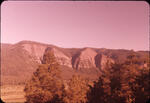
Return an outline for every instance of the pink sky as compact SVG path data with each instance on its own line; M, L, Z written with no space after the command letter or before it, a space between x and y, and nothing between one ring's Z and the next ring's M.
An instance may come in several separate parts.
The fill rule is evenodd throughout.
M29 40L56 45L57 46L68 48L73 47L94 47L98 48L121 49L147 50L148 50L149 46L149 4L143 1L4 1L1 6L1 43L16 43L22 40Z

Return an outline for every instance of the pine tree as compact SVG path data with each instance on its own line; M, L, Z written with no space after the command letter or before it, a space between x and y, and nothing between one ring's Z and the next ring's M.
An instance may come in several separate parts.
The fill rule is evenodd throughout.
M142 67L140 66L142 61L138 59L134 52L128 55L127 59L128 60L123 63L116 63L111 65L105 66L107 67L100 72L102 72L97 82L94 82L94 86L92 87L90 87L90 89L88 93L88 103L144 103L150 98L149 94L150 90L149 83L150 85L149 72L149 67L145 68L147 67L140 68Z
M107 98L107 93L105 93L103 86L104 86L103 81L103 80L100 76L97 82L95 80L94 85L95 86L90 86L90 88L87 94L88 102L86 103L106 103L106 98L107 100L106 96Z
M122 87L126 84L122 81L124 81L123 74L123 68L124 68L122 64L118 64L116 63L109 66L108 66L102 71L102 75L100 76L98 81L94 83L94 86L90 88L90 91L88 95L89 95L88 98L88 102L91 103L126 103L127 99L127 98L123 93L127 94L127 89Z
M48 51L44 54L44 55L42 63L37 69L34 73L31 80L27 83L24 90L26 94L25 96L28 103L58 103L62 102L60 100L62 93L63 86L62 84L62 80L61 80L59 64L56 61L54 56L52 52Z
M141 102L146 103L146 100L147 102L149 98L150 100L150 94L149 96L150 90L150 78L149 69L145 68L141 69L139 72L141 73L138 75L134 75L137 77L135 77L133 82L132 83L131 81L129 85L132 91L132 95L131 99L132 97L132 102L135 103L143 103Z
M86 95L88 90L88 86L86 85L88 85L86 81L87 80L85 80L78 75L73 75L72 79L69 81L68 86L68 87L65 91L63 95L63 99L65 103L86 103L87 101L87 96Z
M125 80L128 85L128 87L131 89L129 90L130 94L129 97L130 103L141 103L141 102L145 103L148 98L149 98L148 93L150 92L150 88L148 88L149 86L150 81L149 78L149 70L148 68L150 67L142 67L141 69L141 66L143 62L143 61L147 61L146 60L142 60L138 59L135 53L131 53L127 58L127 60L124 65L125 67L125 74L124 72L125 76L123 76L127 79Z

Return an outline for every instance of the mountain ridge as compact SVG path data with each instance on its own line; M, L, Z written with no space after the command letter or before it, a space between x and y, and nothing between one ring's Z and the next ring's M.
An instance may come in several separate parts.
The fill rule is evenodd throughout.
M4 82L8 81L9 84L11 80L11 78L17 78L12 80L15 82L24 81L31 76L41 62L42 59L45 52L45 50L49 48L50 51L53 51L55 56L57 60L61 66L64 76L62 77L67 78L71 77L72 74L77 73L81 74L86 76L84 77L95 78L97 77L94 75L98 75L99 70L105 68L107 62L113 63L118 61L121 62L125 61L127 56L132 52L134 52L135 51L127 50L116 50L101 48L92 48L88 47L82 48L62 48L54 45L41 43L32 41L20 41L20 42L13 44L9 44L1 43L1 74L3 79L2 82ZM139 57L139 58L144 60L147 59L148 53L147 51L143 51L139 52L135 52Z
M45 45L49 45L53 46L64 49L82 49L86 48L97 49L101 49L105 50L109 48L107 48L101 47L103 48L97 47L79 47L81 48L75 47L62 47L51 44L47 43L44 43L36 41L27 40L23 40L15 43L2 43L1 41L1 44L13 45L18 44L31 43ZM134 49L115 49L117 48L113 49L112 48L108 50L132 50ZM135 50L137 52L149 52L149 50Z

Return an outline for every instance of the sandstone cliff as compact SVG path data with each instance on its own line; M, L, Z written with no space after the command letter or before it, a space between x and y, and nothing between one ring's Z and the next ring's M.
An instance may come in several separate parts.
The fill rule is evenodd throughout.
M114 61L114 60L110 58L105 55L101 54L99 54L95 57L96 67L103 70L106 66L111 64L112 63L113 65Z
M95 51L89 48L86 48L82 50L76 58L73 64L73 67L78 70L81 69L87 68L87 69L91 68L95 68L96 67L95 63L95 59L94 59L97 54Z
M61 65L67 66L72 68L71 59L73 59L67 56L62 52L60 51L56 48L54 48L48 47L46 50L47 52L48 50L53 52L55 57L56 57L57 62Z

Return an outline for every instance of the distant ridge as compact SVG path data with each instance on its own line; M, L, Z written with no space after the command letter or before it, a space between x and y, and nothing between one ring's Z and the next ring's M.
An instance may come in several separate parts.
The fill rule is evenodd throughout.
M13 84L17 83L21 83L25 82L28 78L30 78L32 74L36 69L41 62L42 59L46 49L49 48L54 51L54 54L57 60L61 66L63 74L63 78L65 79L69 79L70 78L72 74L77 73L85 77L92 78L90 79L95 79L98 77L99 73L100 70L105 68L106 62L114 63L117 62L124 62L129 54L133 52L138 56L140 60L148 60L149 51L140 51L136 52L131 50L120 49L116 49L96 48L87 47L83 48L63 48L50 44L48 44L37 42L25 40L26 41L21 41L17 43L13 44L9 44L1 43L1 67L2 83L9 84L9 83Z

